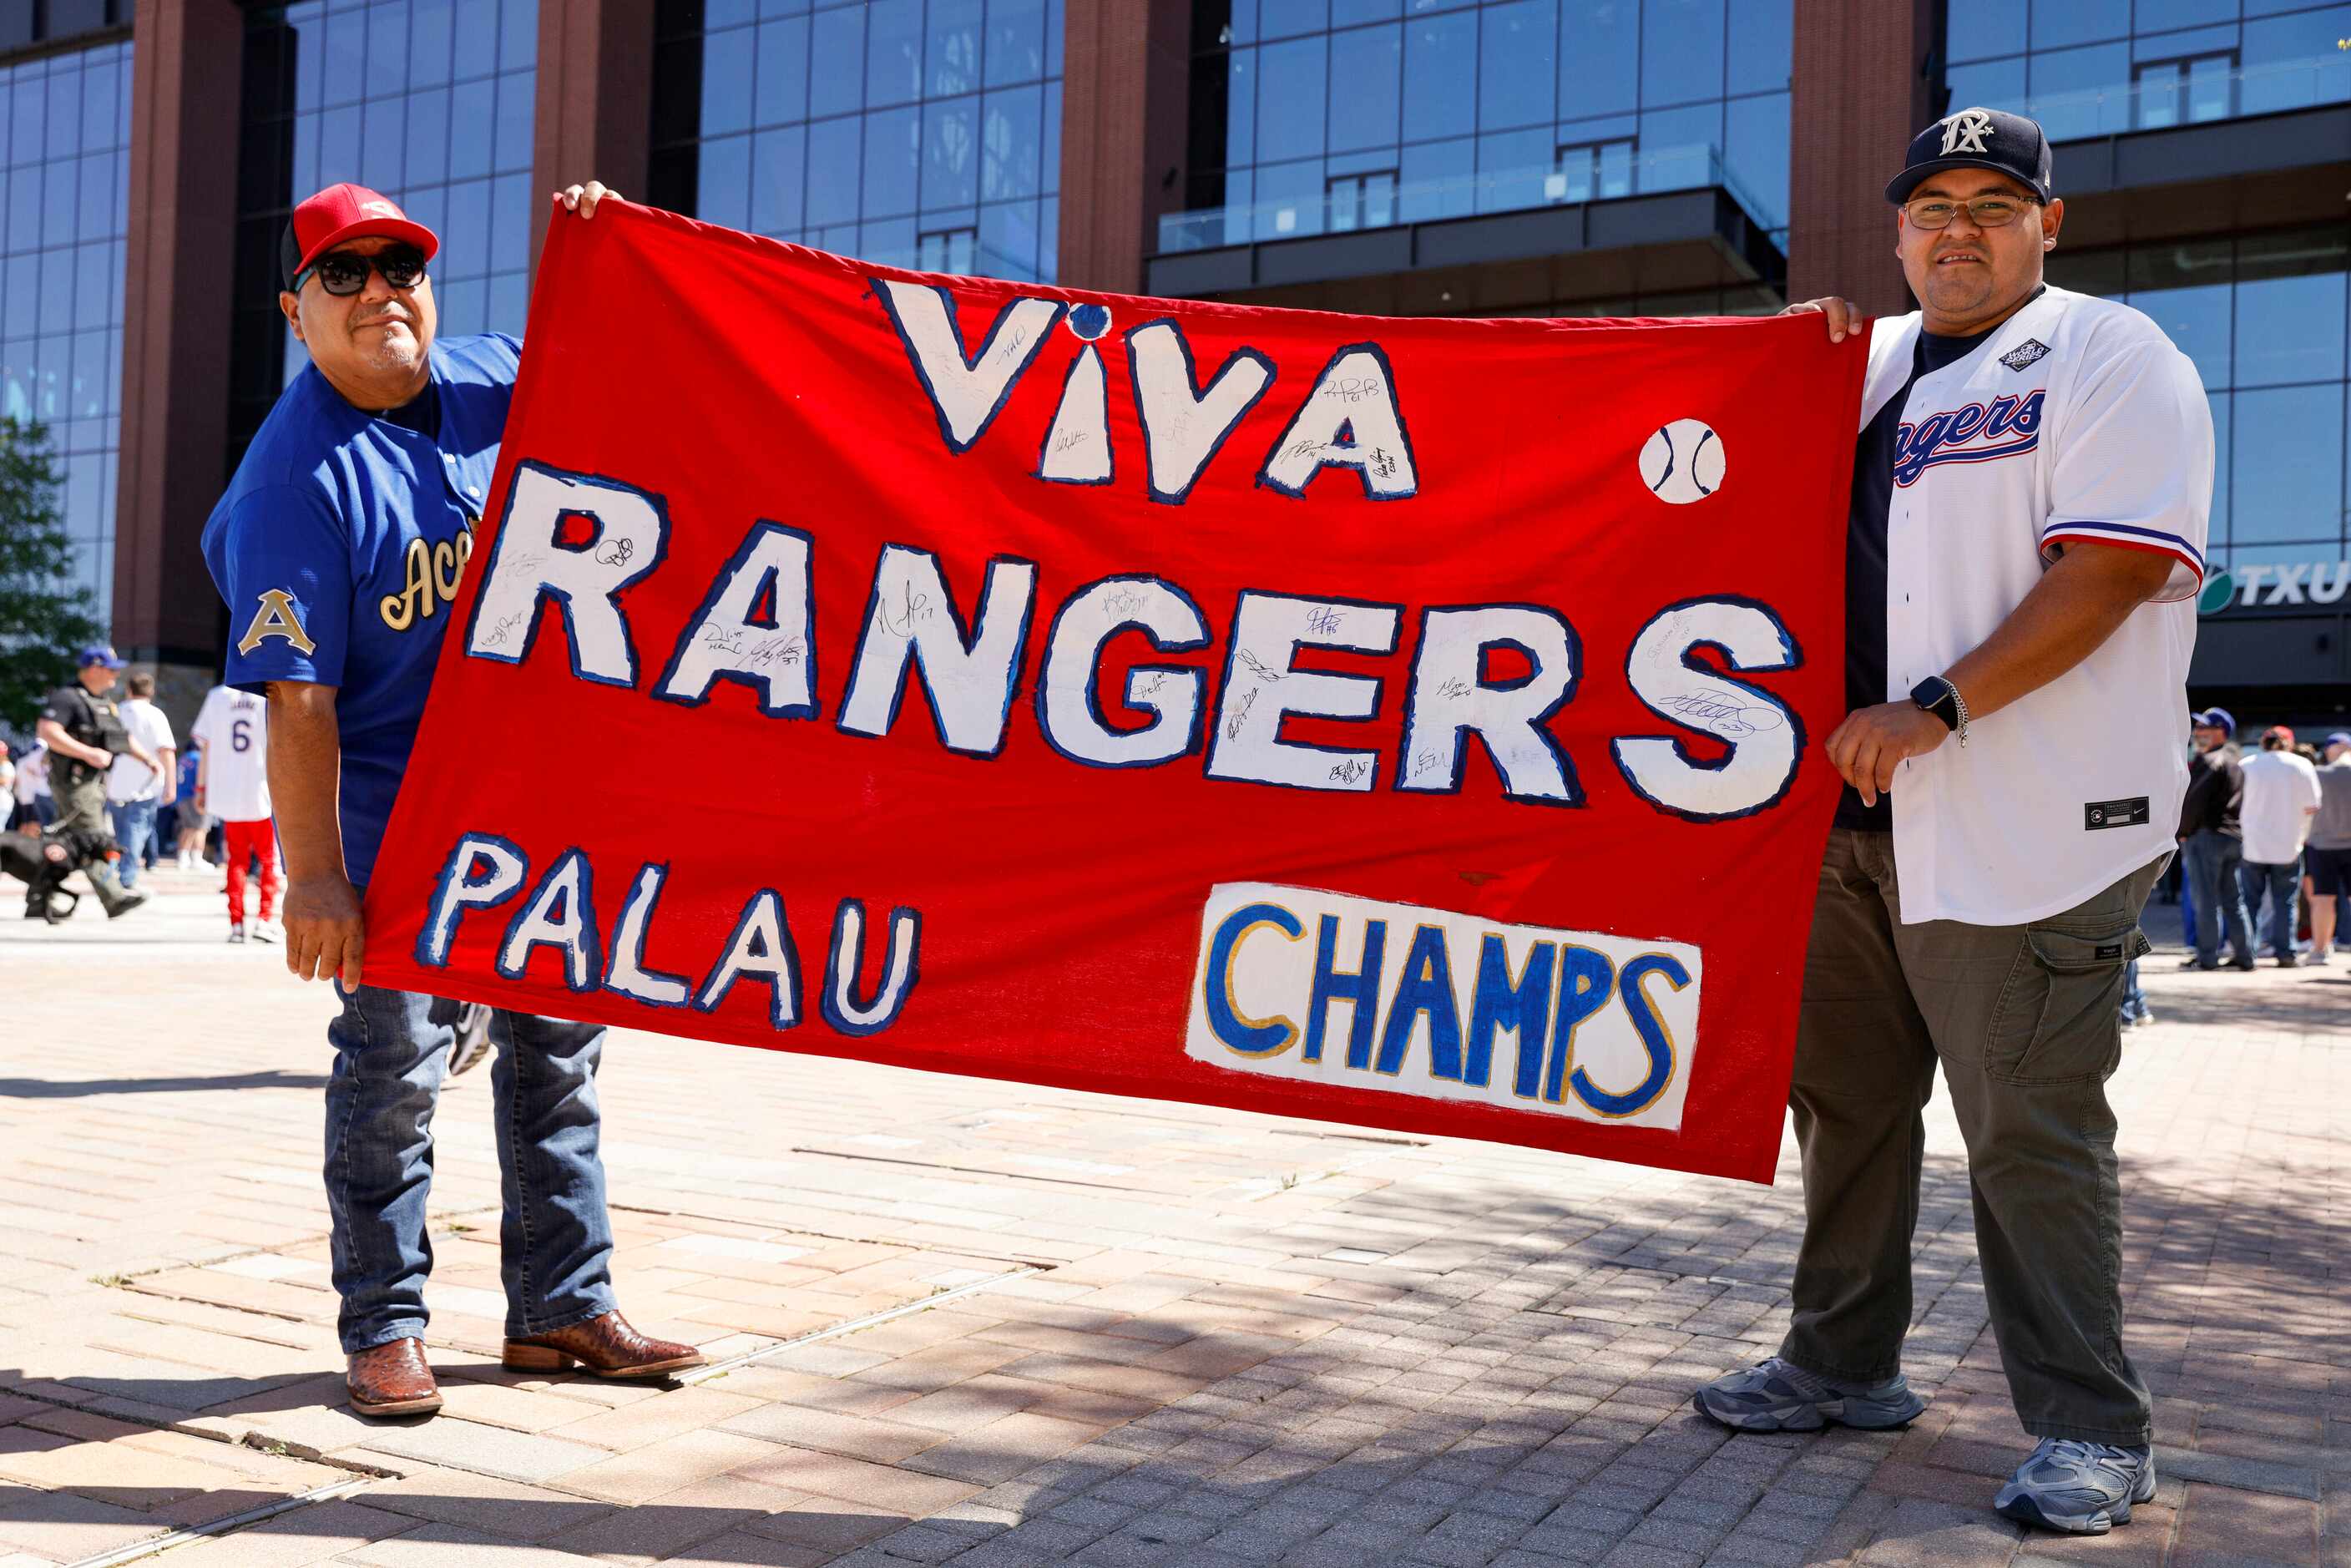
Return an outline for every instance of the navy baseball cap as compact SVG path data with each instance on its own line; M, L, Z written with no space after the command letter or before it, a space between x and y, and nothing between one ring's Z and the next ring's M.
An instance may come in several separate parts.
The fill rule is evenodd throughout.
M90 645L82 649L78 655L77 668L86 668L98 664L115 671L124 668L127 662L118 656L112 647L106 645Z
M2330 734L2325 738L2325 745L2331 747L2338 744L2351 747L2351 732L2338 731Z
M2193 724L2199 727L2219 727L2233 736L2236 727L2235 719L2227 710L2215 706L2205 710L2193 716Z
M2045 133L2036 121L2015 113L1978 108L1959 109L1917 133L1909 145L1904 169L1886 186L1887 200L1898 205L1907 201L1917 185L1935 173L1952 169L1980 168L2006 174L2031 187L2045 204L2053 194L2053 157Z

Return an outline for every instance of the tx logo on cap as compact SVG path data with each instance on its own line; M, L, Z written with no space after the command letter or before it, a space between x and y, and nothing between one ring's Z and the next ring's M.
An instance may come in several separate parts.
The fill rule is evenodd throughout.
M1977 108L1959 111L1945 119L1941 153L1946 156L1960 153L1985 153L1984 140L1993 130L1991 117L1987 110Z

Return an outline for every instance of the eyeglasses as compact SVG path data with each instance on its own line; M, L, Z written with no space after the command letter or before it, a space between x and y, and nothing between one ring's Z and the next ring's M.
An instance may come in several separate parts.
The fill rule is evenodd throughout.
M1980 229L2004 226L2016 221L2032 203L2008 195L1988 195L1959 201L1940 197L1919 197L1903 204L1909 225L1921 230L1938 230L1949 226L1964 209L1970 222Z
M295 276L292 291L298 292L307 277L316 274L325 292L334 297L349 297L359 293L365 286L371 270L380 274L390 287L399 291L413 287L423 276L427 259L418 246L393 244L370 256L340 250L320 256Z

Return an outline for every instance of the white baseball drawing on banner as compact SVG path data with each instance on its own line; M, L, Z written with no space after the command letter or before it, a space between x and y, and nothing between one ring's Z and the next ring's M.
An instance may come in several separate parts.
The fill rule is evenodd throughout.
M1704 499L1720 488L1725 476L1726 462L1722 442L1711 427L1697 419L1684 418L1671 421L1651 434L1641 449L1637 464L1644 486L1661 499L1676 506Z

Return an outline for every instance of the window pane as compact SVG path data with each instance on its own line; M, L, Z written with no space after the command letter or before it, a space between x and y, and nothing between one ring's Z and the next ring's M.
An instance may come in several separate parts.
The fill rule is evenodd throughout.
M2031 45L2035 50L2126 37L2130 29L2130 0L2043 0L2032 7Z
M1479 211L1509 211L1542 204L1555 150L1551 128L1543 128L1493 133L1479 138L1476 205Z
M2247 22L2243 28L2243 113L2255 114L2351 99L2351 52L2335 48L2335 40L2351 35L2351 5L2340 5L2304 14Z
M1260 209L1256 238L1275 239L1320 233L1323 227L1324 172L1320 158L1292 162L1263 165L1257 171Z
M926 104L924 110L925 121L921 205L925 210L967 206L977 200L977 155L978 99L974 97Z
M1732 94L1754 91L1784 91L1790 87L1792 54L1792 0L1729 0L1727 87Z
M406 89L409 52L409 6L402 5L378 5L367 14L367 44L368 64L365 92L368 97L393 96Z
M1724 0L1646 0L1643 5L1642 99L1644 106L1684 102L1721 96L1724 80Z
M808 18L799 17L765 23L757 31L755 122L767 126L808 116Z
M2025 62L2021 57L1986 64L1955 67L1945 73L1952 108L1984 107L2021 112L2027 108L2025 86Z
M1331 74L1344 89L1332 98L1330 107L1330 148L1333 152L1393 144L1398 140L1402 28L1390 24L1337 34L1332 39Z
M2339 540L2343 526L2344 388L2336 385L2235 393L2232 538L2235 545L2318 539Z
M2031 110L2053 141L2129 130L2128 45L2117 43L2035 54L2030 57L2028 83L2031 95Z
M739 229L749 225L750 138L743 134L708 140L701 143L697 191L697 216L711 223Z
M982 120L981 200L986 201L1031 197L1038 194L1040 90L1036 88L1018 88L985 95Z
M1461 139L1403 148L1398 201L1398 219L1402 222L1420 222L1468 214L1473 208L1475 149L1471 140Z
M1278 39L1322 30L1328 26L1328 0L1261 0L1259 37L1265 39Z
M1742 203L1757 209L1750 214L1768 228L1777 229L1789 222L1790 95L1782 92L1764 97L1732 100L1727 106L1722 154L1728 177Z
M747 129L752 121L752 74L757 57L753 34L747 30L705 34L703 44L700 130L704 135L719 135Z
M1640 121L1638 184L1641 191L1648 192L1701 187L1714 183L1715 152L1720 141L1720 110L1715 105L1642 114Z
M455 0L413 0L409 42L409 75L413 87L445 84L451 77L454 11Z
M1263 161L1291 159L1323 152L1327 38L1316 37L1263 47L1259 53L1264 78L1259 96L1258 159Z
M1563 0L1560 49L1561 73L1559 100L1562 118L1573 118L1634 109L1636 103L1638 31L1638 7L1619 0Z
M812 22L812 40L809 92L810 115L822 117L862 108L860 86L864 78L864 7L852 6L817 12Z
M496 167L500 172L527 170L531 166L534 123L535 74L528 72L515 72L497 78Z
M1473 13L1462 13L1417 20L1407 25L1404 101L1403 134L1407 142L1456 135L1474 127L1477 16ZM1468 172L1466 148L1463 172Z
M858 184L856 174L862 161L862 122L857 117L816 122L808 128L807 224L813 225L854 222L858 212Z
M2345 373L2345 259L2340 233L2249 237L2239 244L2240 281L2237 287L2235 384L2240 387L2341 379Z
M907 102L920 97L922 68L922 0L870 0L867 9L870 19L866 69L867 102L871 107Z
M930 0L925 52L928 95L949 96L977 91L980 86L980 57L981 0Z
M1513 3L1489 6L1481 13L1479 125L1491 130L1547 124L1554 120L1553 99L1556 75L1554 51L1558 26L1556 0L1517 0Z
M985 64L987 84L990 87L1037 79L1043 72L1043 39L1044 0L987 0L987 30Z
M802 224L802 177L806 131L796 126L759 133L755 139L750 228L758 233L776 234L798 229Z

